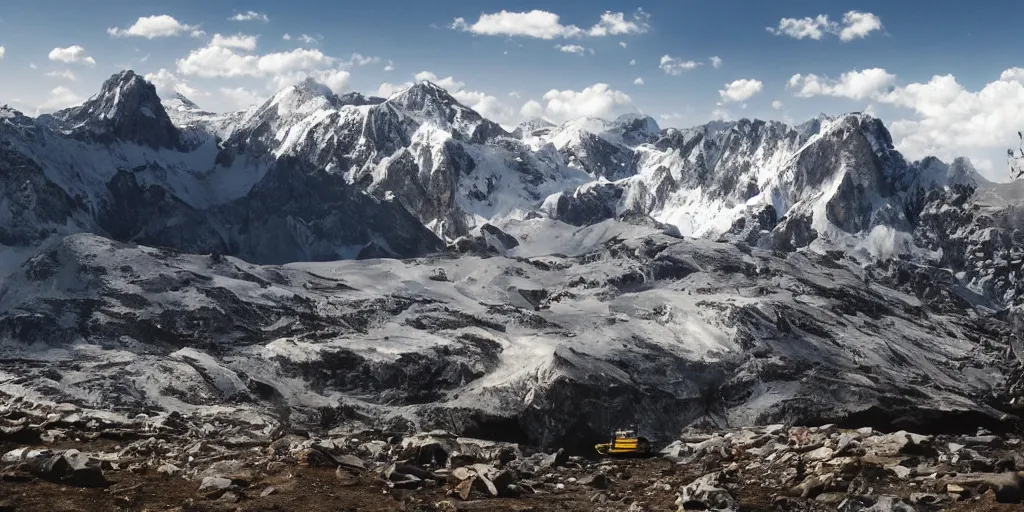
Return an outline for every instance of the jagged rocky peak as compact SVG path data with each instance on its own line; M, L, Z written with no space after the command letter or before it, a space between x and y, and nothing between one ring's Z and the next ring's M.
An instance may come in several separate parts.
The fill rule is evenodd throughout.
M365 105L376 105L385 101L384 98L373 96L365 96L359 92L351 91L338 96L339 100L342 105L362 106Z
M187 109L194 110L202 110L199 106L181 93L175 92L170 100Z
M115 74L105 81L98 95L92 97L80 106L58 111L52 117L61 123L61 127L86 137L98 139L102 142L112 142L112 139L157 148L181 149L180 135L168 115L153 85L130 69Z
M386 103L403 111L420 123L431 123L451 133L453 137L476 143L482 143L500 136L511 136L500 125L484 118L477 112L463 105L444 88L432 82L424 80L389 97Z
M661 130L658 124L652 117L641 114L630 113L624 114L615 119L608 128L608 131L621 137L624 143L635 145L642 143L654 142L659 137Z
M539 117L535 117L522 122L513 130L512 135L520 139L528 137L541 137L549 134L556 125L548 120Z
M284 88L267 101L263 108L274 107L282 114L289 111L311 112L317 110L338 107L340 100L329 87L311 78L306 79L294 85Z

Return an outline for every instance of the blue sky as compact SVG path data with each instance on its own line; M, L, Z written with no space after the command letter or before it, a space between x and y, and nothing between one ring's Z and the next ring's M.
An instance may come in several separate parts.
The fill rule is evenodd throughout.
M184 1L152 2L110 0L83 8L81 2L6 0L0 7L0 100L32 114L74 104L96 92L104 77L128 67L151 78L164 95L178 89L209 110L233 110L263 98L291 82L311 75L335 89L381 95L422 77L444 84L462 101L507 126L536 114L559 122L578 115L612 116L632 110L652 115L663 126L691 126L716 118L757 118L799 122L818 114L866 110L886 120L900 149L914 159L934 153L945 159L966 154L990 178L1005 175L1005 153L1024 124L1024 75L1017 7L1009 2L893 1L825 2L793 1L525 2L521 1L355 2Z

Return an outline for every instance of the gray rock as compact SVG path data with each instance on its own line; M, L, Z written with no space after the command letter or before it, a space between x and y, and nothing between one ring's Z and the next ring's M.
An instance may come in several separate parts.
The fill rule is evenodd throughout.
M232 480L228 478L217 476L210 476L202 479L199 489L201 491L225 490L229 488L233 485Z

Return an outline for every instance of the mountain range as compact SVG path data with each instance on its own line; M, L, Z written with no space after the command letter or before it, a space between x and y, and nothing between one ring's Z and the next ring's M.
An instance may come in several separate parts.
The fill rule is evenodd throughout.
M0 354L0 392L115 409L206 412L231 404L238 410L306 424L340 416L395 425L408 422L549 444L609 427L618 409L666 435L694 421L737 423L841 421L848 417L885 426L944 417L998 425L1013 411L1018 390L1010 344L1021 288L1020 186L988 182L965 159L906 161L882 121L864 113L819 117L795 126L773 121L743 120L664 130L648 115L577 119L558 125L536 118L509 131L461 104L442 87L424 81L386 98L336 93L309 79L241 112L212 113L181 95L161 99L153 85L129 70L105 81L99 93L79 106L33 118L0 106L0 276ZM591 393L606 395L583 410L565 411L565 404Z

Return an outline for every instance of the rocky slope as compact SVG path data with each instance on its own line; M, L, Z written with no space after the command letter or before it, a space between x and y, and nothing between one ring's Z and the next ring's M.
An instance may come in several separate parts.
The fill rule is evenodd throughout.
M338 95L314 81L301 82L242 112L213 115L181 96L161 102L152 86L128 70L109 79L99 94L79 107L34 119L5 107L0 116L0 393L132 414L231 414L300 430L355 422L398 429L433 428L583 451L623 421L637 421L659 441L695 422L721 427L778 422L946 430L1012 429L1023 385L1020 314L1019 189L985 182L966 160L907 162L894 148L882 121L863 114L817 119L799 126L749 120L662 131L650 117L629 115L610 121L584 118L556 126L535 119L509 133L426 81L387 98Z

